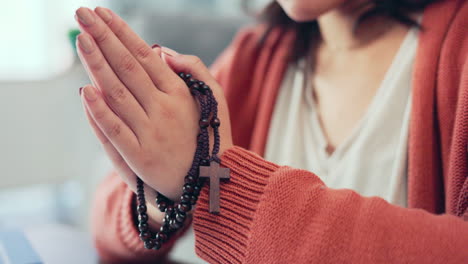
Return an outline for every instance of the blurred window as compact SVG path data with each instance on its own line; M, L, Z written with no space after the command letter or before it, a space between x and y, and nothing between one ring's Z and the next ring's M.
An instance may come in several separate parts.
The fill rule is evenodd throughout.
M124 16L140 10L179 14L198 14L214 16L237 16L242 13L241 0L141 0L137 1L131 0L66 0L10 0L2 2L0 12L0 81L25 81L49 79L65 71L74 63L74 52L70 44L71 40L68 35L69 30L77 27L73 18L73 11L80 6L87 6L92 7L98 5L109 6ZM264 3L270 0L248 0L249 4L254 3Z
M74 53L68 37L68 32L71 28L76 27L73 17L73 10L80 5L86 5L96 1L76 0L7 0L1 2L0 15L0 81L24 81L49 79L67 70L72 64L74 60Z
M142 7L147 11L151 11L157 13L162 13L185 14L190 15L197 14L201 14L205 15L210 14L213 16L234 16L238 15L242 12L241 8L241 0L173 0L169 1L165 0L141 0L137 1L121 0L112 0L109 4L121 13L130 12L134 9L139 9Z

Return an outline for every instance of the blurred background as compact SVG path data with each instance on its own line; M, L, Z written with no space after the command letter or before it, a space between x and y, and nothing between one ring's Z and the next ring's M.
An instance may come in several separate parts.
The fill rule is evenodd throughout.
M136 32L151 44L156 42L183 53L194 54L202 58L209 65L232 39L236 31L242 26L253 22L253 18L247 15L240 0L85 0L0 0L0 178L0 230L14 227L26 230L40 230L41 225L52 229L54 225L70 227L89 239L89 212L93 193L98 183L112 168L86 121L78 94L78 88L90 82L74 51L74 38L78 34L73 12L80 6L94 7L99 6L109 7L124 18ZM196 259L189 241L174 253L174 258L191 263L204 263ZM257 11L269 0L249 1L250 8Z

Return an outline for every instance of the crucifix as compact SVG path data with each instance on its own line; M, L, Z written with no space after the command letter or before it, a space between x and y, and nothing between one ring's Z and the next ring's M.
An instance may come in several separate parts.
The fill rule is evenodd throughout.
M210 178L210 193L209 197L210 213L217 214L220 212L220 179L230 179L230 169L226 168L220 168L219 163L215 161L211 161L209 166L200 166L199 177L204 178Z

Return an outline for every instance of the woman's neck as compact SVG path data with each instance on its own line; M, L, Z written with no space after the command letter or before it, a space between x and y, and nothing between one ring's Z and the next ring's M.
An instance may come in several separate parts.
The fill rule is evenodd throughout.
M388 18L379 17L373 18L356 28L356 23L361 15L366 11L366 7L363 6L369 0L357 0L353 1L347 1L344 5L325 14L319 17L318 20L322 41L321 45L331 51L338 52L355 51L366 47L382 35L389 32L398 25L398 23Z

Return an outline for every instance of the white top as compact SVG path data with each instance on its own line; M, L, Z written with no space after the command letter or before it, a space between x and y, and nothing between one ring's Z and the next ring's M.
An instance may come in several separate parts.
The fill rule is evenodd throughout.
M347 139L330 155L326 152L327 142L318 119L314 103L312 85L304 85L304 61L298 65L291 65L287 71L278 95L273 114L266 147L265 158L276 163L310 171L320 177L328 187L336 189L346 188L354 190L365 196L379 196L391 203L407 207L407 153L409 122L411 103L411 89L413 65L417 48L418 36L417 29L409 31L403 42L381 84L366 112Z

